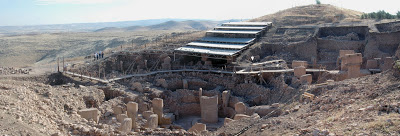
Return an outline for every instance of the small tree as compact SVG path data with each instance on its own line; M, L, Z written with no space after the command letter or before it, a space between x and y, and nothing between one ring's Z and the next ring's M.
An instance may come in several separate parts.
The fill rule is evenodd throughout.
M398 16L396 17L400 19L400 11L398 11L396 15Z
M316 4L319 5L321 4L320 0L316 0Z

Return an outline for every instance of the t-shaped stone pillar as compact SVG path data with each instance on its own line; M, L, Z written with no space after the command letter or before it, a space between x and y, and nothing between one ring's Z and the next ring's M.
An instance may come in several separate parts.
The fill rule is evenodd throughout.
M341 70L347 70L347 69L346 65L347 61L345 56L348 54L353 54L355 53L354 50L339 50L339 60L337 61L341 61Z
M132 119L130 118L125 118L122 122L120 128L119 126L119 131L121 131L127 133L131 132L132 126Z
M154 113L158 115L158 123L161 124L161 120L163 116L163 99L158 98L154 98L152 101L153 109Z
M188 81L185 79L182 80L183 85L183 89L188 89Z
M223 91L222 94L222 103L224 108L228 106L229 100L229 95L230 97L229 91Z
M307 61L292 61L292 68L296 68L297 67L302 66L307 68L308 65Z
M362 57L361 53L356 53L354 54L346 54L344 58L343 56L343 58L345 61L346 59L345 64L348 70L348 73L347 78L352 78L359 77L361 75L360 70L360 69L362 62Z
M201 118L202 122L207 123L217 123L218 121L218 95L212 97L202 96L200 98L201 114Z
M154 129L158 127L158 115L157 114L154 114L150 115L150 116L147 120L147 121L145 125L146 128L149 128Z
M136 128L136 121L138 109L138 103L134 102L128 102L127 107L127 111L128 117L132 119L132 127L135 128Z
M298 66L300 67L295 67L294 70L294 75L298 78L302 77L301 76L306 74L306 68L303 66Z

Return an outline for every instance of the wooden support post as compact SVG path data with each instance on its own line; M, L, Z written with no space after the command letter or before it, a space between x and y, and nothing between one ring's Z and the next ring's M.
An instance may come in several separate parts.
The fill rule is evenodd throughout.
M101 78L101 73L100 69L101 71L100 67L100 63L99 65L98 68L99 66L98 72L99 70L98 76L100 80Z
M65 67L64 56L63 59L63 71L64 73L66 68Z
M57 58L57 71L60 72L59 65L59 58Z

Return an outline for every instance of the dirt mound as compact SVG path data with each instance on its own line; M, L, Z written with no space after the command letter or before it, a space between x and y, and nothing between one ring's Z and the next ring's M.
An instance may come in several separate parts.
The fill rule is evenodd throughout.
M339 82L335 82L324 85L316 85L310 86L309 92L315 94L317 98L313 101L308 103L294 102L285 106L284 110L286 115L264 119L249 119L239 122L232 123L219 129L215 134L219 134L223 133L228 135L237 133L244 128L252 124L256 124L243 133L243 135L268 135L272 134L281 135L305 135L309 134L328 135L396 135L400 134L399 128L400 126L400 106L399 71L388 71L379 74L346 80Z
M330 5L323 4L321 5L313 5L301 6L288 9L272 14L263 16L261 17L250 20L252 22L272 21L275 25L280 26L293 26L311 24L332 23L336 22L345 21L354 21L359 19L362 13L357 11L346 9L341 8Z
M41 83L30 82L28 81L6 80L0 80L0 107L1 111L0 114L1 126L0 133L10 135L42 135L65 134L69 132L67 125L83 119L76 114L78 110L93 106L90 102L88 98L93 101L92 104L99 105L104 98L104 92L93 87L72 87L75 85L71 84L60 86L52 86Z

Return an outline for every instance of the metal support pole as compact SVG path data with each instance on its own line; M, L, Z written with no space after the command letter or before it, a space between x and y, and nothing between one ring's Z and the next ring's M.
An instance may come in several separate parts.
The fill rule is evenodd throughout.
M66 68L65 67L64 56L63 59L63 71L64 73Z
M60 72L59 65L59 58L57 58L57 71Z

